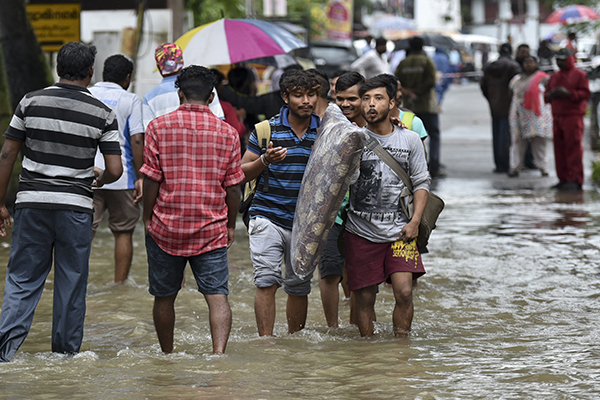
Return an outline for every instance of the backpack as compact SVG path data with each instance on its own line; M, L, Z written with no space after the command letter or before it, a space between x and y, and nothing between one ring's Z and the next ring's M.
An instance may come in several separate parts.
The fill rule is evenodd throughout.
M405 126L406 124L407 129L412 130L413 120L415 116L415 113L407 111L404 111L404 113L402 117L402 124L403 122Z
M249 211L256 189L260 175L256 178L247 182L244 186L242 201L240 205L239 211L242 215L242 219L247 228L249 224ZM271 137L271 128L268 120L264 120L255 125L255 129L257 133L258 142L261 149L261 155L265 154ZM268 167L261 173L264 177L263 191L268 192Z

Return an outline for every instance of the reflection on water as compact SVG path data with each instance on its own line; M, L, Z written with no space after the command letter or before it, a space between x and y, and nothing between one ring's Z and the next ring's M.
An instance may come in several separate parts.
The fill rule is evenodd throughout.
M276 338L257 337L253 308L254 292L247 237L239 224L236 242L230 252L230 301L233 312L233 327L226 356L210 356L212 350L205 302L194 286L183 289L176 302L175 354L163 355L158 347L151 316L153 299L147 292L146 260L140 224L135 235L135 252L130 281L121 286L113 286L112 236L104 225L97 234L92 253L85 336L82 352L73 358L50 353L52 274L37 311L32 331L12 363L0 365L0 399L19 398L185 399L376 398L435 399L479 398L544 399L596 398L600 390L599 312L600 284L599 252L600 196L591 190L582 194L560 193L547 189L506 191L481 182L446 179L435 189L448 203L424 260L428 272L416 288L414 331L409 339L394 339L390 317L394 302L390 288L381 287L376 306L378 318L376 339L360 339L357 328L348 324L348 303L341 301L341 328L327 329L315 281L310 299L307 329L291 336L286 334L285 297L280 290L277 297ZM6 239L0 247L0 271L4 274L8 252Z

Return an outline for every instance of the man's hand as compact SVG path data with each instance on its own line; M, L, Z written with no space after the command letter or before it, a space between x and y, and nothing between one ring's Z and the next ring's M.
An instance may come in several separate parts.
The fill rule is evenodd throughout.
M231 248L229 247L233 244L235 235L235 228L229 228L228 226L227 230L228 234L228 241L227 248Z
M269 142L266 152L263 157L267 163L277 163L282 161L286 158L287 154L287 149L280 146L276 148L273 148L273 142Z
M0 236L5 237L6 235L6 228L4 227L12 228L12 224L11 220L10 215L5 205L1 205L3 206L0 206Z
M560 86L555 89L551 90L549 94L550 99L558 98L562 98L569 97L570 95L570 91L563 86Z
M402 230L400 235L397 240L402 240L407 243L411 242L413 240L418 237L419 229L419 225L420 221L415 221L414 220L406 224Z
M399 117L390 117L390 121L392 124L397 126L403 129L407 129L408 127L403 123Z
M96 179L92 184L92 187L96 187L99 188L103 186L103 183L100 182L100 178L102 175L104 171L104 170L98 167L94 166L94 172Z
M134 193L133 191L134 199L133 204L137 204L142 200L143 196L143 177L142 177L138 179L137 179L134 184Z

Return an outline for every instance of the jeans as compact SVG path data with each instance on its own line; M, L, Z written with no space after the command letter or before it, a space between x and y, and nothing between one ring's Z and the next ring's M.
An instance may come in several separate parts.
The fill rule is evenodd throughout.
M52 329L52 351L70 354L78 352L81 346L86 308L85 299L86 295L92 237L92 214L74 211L25 208L15 210L10 256L7 269L5 290L0 319L0 361L10 361L25 339L31 326L35 310L40 298L54 258L53 318Z
M171 255L161 249L149 233L146 233L145 241L148 261L149 293L157 297L166 297L177 293L181 289L185 268L188 262L194 275L200 293L207 295L223 294L229 295L228 286L229 273L226 247L210 251L197 255L188 257Z
M494 160L496 167L496 172L508 172L509 170L510 144L511 142L508 117L504 117L500 118L492 118L493 148Z

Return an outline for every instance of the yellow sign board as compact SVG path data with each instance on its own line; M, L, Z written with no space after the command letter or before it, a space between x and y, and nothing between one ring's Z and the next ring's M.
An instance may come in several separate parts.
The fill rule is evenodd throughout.
M81 5L78 3L70 4L27 4L27 11L29 20L33 28L38 40L44 51L52 52L57 51L67 42L76 42L80 41L80 21Z

